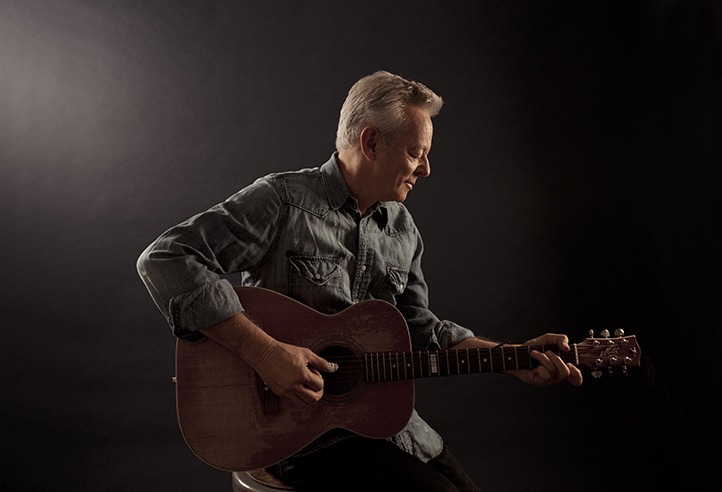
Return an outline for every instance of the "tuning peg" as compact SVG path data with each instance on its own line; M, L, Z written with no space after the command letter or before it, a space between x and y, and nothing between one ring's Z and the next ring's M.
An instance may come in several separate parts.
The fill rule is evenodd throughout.
M595 369L591 374L594 378L601 378L603 374L599 369Z
M594 331L591 329L588 331L589 335L590 338L594 338Z
M614 333L615 337L620 337L624 336L625 333L623 329L619 328L617 329L616 329Z
M600 333L603 338L609 338L610 334L610 332L606 329L605 329L600 332Z

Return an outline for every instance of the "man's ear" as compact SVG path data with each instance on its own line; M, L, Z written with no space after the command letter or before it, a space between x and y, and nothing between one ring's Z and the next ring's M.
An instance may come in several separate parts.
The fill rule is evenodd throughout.
M374 161L383 144L382 137L378 129L372 126L364 128L360 136L361 150L366 159L370 161Z

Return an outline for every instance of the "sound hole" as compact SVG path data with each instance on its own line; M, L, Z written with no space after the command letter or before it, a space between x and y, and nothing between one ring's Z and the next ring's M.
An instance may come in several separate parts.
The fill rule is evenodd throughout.
M342 397L348 395L358 388L363 379L363 368L361 360L350 348L342 346L330 346L320 351L319 355L330 362L335 362L338 366L338 370L333 373L322 372L324 380L324 398L329 397Z

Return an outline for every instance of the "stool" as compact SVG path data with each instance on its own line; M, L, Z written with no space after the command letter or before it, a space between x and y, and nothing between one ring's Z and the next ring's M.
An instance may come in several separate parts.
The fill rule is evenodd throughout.
M264 468L245 472L232 472L232 484L234 492L265 492L292 491L298 490L287 484L273 475Z

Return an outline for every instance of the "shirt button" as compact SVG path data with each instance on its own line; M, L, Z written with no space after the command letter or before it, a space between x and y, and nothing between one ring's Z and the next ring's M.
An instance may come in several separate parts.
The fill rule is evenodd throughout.
M321 277L322 276L318 273L316 273L315 276L316 279L320 279Z
M366 271L367 268L366 265L363 265L361 268L362 271Z

